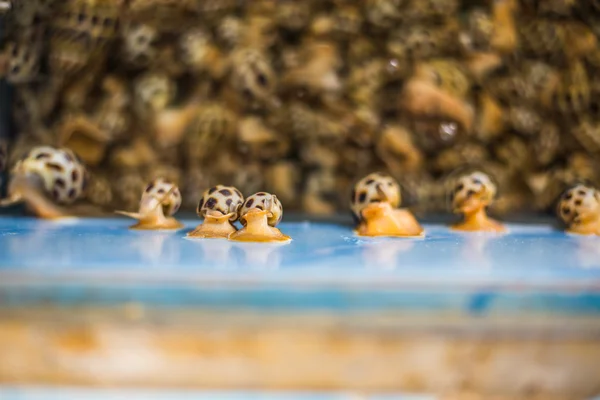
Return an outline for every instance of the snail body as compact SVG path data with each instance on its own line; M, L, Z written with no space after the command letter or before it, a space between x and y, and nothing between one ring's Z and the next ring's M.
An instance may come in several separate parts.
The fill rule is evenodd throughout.
M355 218L358 222L356 233L361 236L386 236L401 237L422 236L424 231L413 215L409 210L399 208L401 200L400 188L397 182L390 176L380 173L372 173L361 179L355 186L351 198L351 209Z
M0 205L8 205L23 202L39 217L52 219L68 216L68 212L61 207L70 204L82 197L84 191L86 176L86 169L71 150L44 146L38 146L31 150L26 157L17 162L11 173L11 177L8 187L8 197L2 201Z
M586 235L596 235L600 236L600 192L594 188L582 185L578 185L565 192L560 201L558 207L558 215L567 226L566 232Z
M120 211L115 211L119 214L137 219L139 222L130 227L131 229L148 230L156 230L160 229L169 230L173 230L182 228L183 224L176 220L173 216L178 210L181 204L181 195L177 186L161 178L158 178L151 182L143 192L139 206L139 211L135 213Z
M244 226L242 229L229 235L229 240L244 242L264 242L268 243L287 242L291 241L290 237L282 233L276 226L281 221L283 214L283 209L281 203L274 194L263 192L259 192L248 197L241 207L240 214L240 220Z
M461 222L452 226L452 229L462 231L474 231L503 232L507 230L502 224L488 217L486 211L487 206L491 203L496 194L496 186L487 174L477 171L459 178L453 190L453 200L452 204L454 212L463 214L465 219Z
M226 238L231 234L237 231L233 223L239 219L240 215L240 209L244 201L242 194L237 188L230 186L218 185L205 191L197 207L197 214L204 218L204 222L186 236L196 238Z

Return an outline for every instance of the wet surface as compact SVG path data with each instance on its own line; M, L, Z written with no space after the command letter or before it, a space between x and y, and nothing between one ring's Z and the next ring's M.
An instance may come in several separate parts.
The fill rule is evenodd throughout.
M279 224L282 232L293 237L292 243L279 245L238 243L217 239L187 239L184 235L196 226L198 220L185 220L186 228L176 232L134 231L126 229L133 222L126 219L77 219L54 222L26 218L0 217L0 304L16 305L55 302L63 304L110 304L134 301L153 305L207 307L254 307L258 309L413 310L424 311L457 310L478 316L496 309L522 313L536 312L600 314L600 237L571 236L545 225L509 225L508 235L456 233L441 225L426 225L426 238L405 239L356 237L348 226L330 223L296 222Z
M281 223L280 230L294 239L290 244L276 245L234 243L226 240L186 239L185 234L195 227L197 221L186 221L186 228L177 232L155 231L133 231L126 229L132 222L126 219L89 219L52 222L26 218L4 217L0 222L0 274L81 275L88 274L113 276L124 275L148 279L154 276L175 278L228 277L236 280L239 276L307 280L318 283L332 280L342 283L359 279L366 283L382 280L388 283L395 281L444 282L488 281L533 284L540 282L566 284L594 280L600 283L600 238L567 235L550 227L538 225L509 225L509 233L504 235L456 233L441 225L426 225L425 239L359 238L345 225L305 222Z

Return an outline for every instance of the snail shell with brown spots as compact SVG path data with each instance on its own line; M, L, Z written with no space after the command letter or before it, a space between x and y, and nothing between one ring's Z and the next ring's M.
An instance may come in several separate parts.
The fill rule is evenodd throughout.
M56 203L69 204L81 197L85 186L86 172L85 168L72 151L68 149L61 149L48 146L40 146L31 150L27 156L16 164L13 170L13 174L36 175L40 177L45 191Z
M194 230L188 233L187 236L192 238L209 239L227 238L232 234L236 232L236 228L233 224L240 216L240 209L244 200L242 193L236 188L232 186L217 185L205 191L197 207L197 214L205 220Z
M205 217L210 210L219 212L223 215L232 214L228 221L235 222L240 217L240 209L244 201L242 193L237 188L230 186L218 185L206 190L198 204L197 210L197 214L202 217Z
M267 219L268 225L274 227L281 222L283 215L283 208L281 203L276 196L265 192L258 192L248 197L244 203L240 211L240 219L243 224L245 224L245 216L251 209L256 209L271 212Z
M281 221L283 214L283 209L281 204L275 195L264 192L258 192L247 198L242 207L240 219L244 227L238 231L230 233L228 237L231 241L248 242L277 243L288 242L292 239L280 231L276 226Z
M142 194L138 212L136 213L117 211L118 214L125 215L137 219L139 222L131 227L131 229L141 229L145 230L160 229L178 229L184 226L172 216L179 210L182 201L180 191L176 185L161 178L157 178L148 185Z
M463 175L457 180L452 193L453 197L453 201L452 205L455 212L463 214L465 220L452 226L452 229L462 231L474 231L503 232L507 230L502 224L488 217L486 211L487 206L490 205L496 194L497 190L496 186L490 177L486 174L480 171L476 171L469 174Z
M563 222L568 225L568 230L575 233L600 235L600 192L594 188L580 184L566 191L559 202L558 207L558 213Z
M355 185L351 198L351 209L358 225L355 232L361 236L372 236L411 237L422 236L424 231L412 213L408 210L399 208L401 200L401 194L399 185L393 178L388 175L377 172L368 175L362 179Z
M367 175L355 184L351 197L351 209L354 215L358 220L362 220L361 212L365 207L371 203L378 202L387 202L394 208L399 207L401 200L401 195L400 188L397 182L391 176L377 172Z
M155 206L156 202L159 202L163 210L164 216L172 216L179 210L182 201L179 189L176 185L167 181L162 178L157 178L149 184L142 195L142 199L140 203L140 213L148 206Z
M486 198L490 201L495 197L497 189L496 186L488 175L482 172L473 172L473 173L460 177L456 182L453 192L453 207L456 208L470 197L478 193L484 192Z
M0 206L8 206L23 201L31 211L39 217L51 219L65 217L71 214L59 205L70 204L82 196L85 188L86 180L86 171L83 165L71 150L55 148L48 146L40 146L32 149L25 158L18 161L12 170L8 187L8 197L0 202Z

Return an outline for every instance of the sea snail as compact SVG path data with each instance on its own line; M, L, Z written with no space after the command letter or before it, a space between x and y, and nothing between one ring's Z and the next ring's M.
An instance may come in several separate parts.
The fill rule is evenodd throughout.
M121 211L116 211L117 213L137 219L139 222L132 226L131 229L149 230L156 229L179 229L184 226L172 216L178 211L182 201L180 191L176 185L167 181L162 178L158 178L151 182L146 188L142 194L138 212L134 213Z
M17 162L11 172L8 187L8 197L0 202L2 206L14 204L20 202L24 202L30 210L40 217L49 219L69 216L67 211L60 206L72 203L81 197L84 191L86 180L86 171L84 166L71 150L46 146L40 146L32 149L26 157Z
M470 231L504 232L506 229L502 224L492 219L487 216L486 209L491 203L496 194L496 186L492 181L488 175L479 171L462 176L457 180L452 193L452 207L454 212L463 214L465 220L452 226L453 230Z
M566 191L560 200L558 206L558 213L563 222L567 225L567 232L588 235L600 235L600 193L597 189L580 184Z
M399 208L401 200L400 188L397 182L390 176L378 172L367 175L356 184L351 195L351 209L358 224L356 231L359 236L419 236L423 234L423 229L409 210Z
M275 226L281 221L283 214L283 209L281 203L275 195L264 192L259 192L247 198L240 211L240 220L243 225L242 229L229 235L229 239L234 241L249 242L288 242L292 239L284 234Z
M188 237L205 238L226 238L237 230L233 224L240 216L240 210L244 201L242 193L236 187L218 185L205 191L197 207L197 215L204 218L204 222L186 236Z

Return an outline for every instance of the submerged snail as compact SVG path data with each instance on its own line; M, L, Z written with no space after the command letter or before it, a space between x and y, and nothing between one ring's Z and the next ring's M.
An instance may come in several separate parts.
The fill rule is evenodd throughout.
M390 176L380 173L372 173L361 179L354 187L351 198L351 209L358 223L356 231L360 236L419 236L423 234L423 229L409 210L399 208L401 200L400 188L397 182Z
M563 222L567 225L567 231L573 233L588 235L600 235L600 191L594 188L580 184L566 191L560 200L558 206L558 213Z
M452 207L455 213L461 213L465 216L463 221L452 226L453 230L470 231L504 232L506 229L502 224L488 217L486 213L486 208L492 201L496 194L496 186L488 175L479 171L477 171L460 177L455 184L452 194L453 198L452 203Z
M204 222L186 236L188 237L205 238L226 238L232 233L236 232L236 227L232 224L240 218L240 209L245 201L242 194L237 188L230 186L218 185L205 191L197 207L197 214L204 218Z
M12 170L8 190L8 197L0 202L0 205L9 205L23 201L37 216L44 218L56 218L63 217L69 214L57 204L65 205L70 204L81 197L84 191L86 176L86 169L71 150L46 146L39 146L31 150L26 157L16 163Z
M244 203L240 211L240 220L244 226L242 229L229 235L229 239L234 241L251 242L287 242L292 239L288 236L284 235L276 226L281 220L283 215L283 209L281 203L275 195L264 192L259 192L248 197Z
M154 229L179 229L184 226L172 216L178 211L182 201L180 191L176 185L158 177L147 186L142 195L139 207L139 211L135 213L120 211L116 211L117 213L137 219L138 223L132 226L131 229L151 230Z

